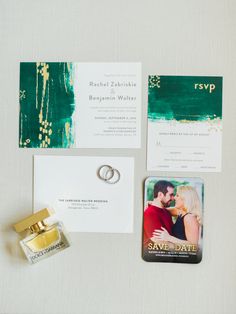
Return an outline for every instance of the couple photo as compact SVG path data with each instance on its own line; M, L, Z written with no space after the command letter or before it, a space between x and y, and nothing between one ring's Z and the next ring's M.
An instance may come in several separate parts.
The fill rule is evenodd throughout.
M185 246L188 245L194 245L197 249L201 238L202 220L202 202L203 184L201 180L188 178L184 179L180 179L176 178L168 180L158 180L152 177L147 179L145 186L145 193L146 195L143 224L143 239L144 249L151 247L150 243L168 243L169 247L175 247L175 245Z

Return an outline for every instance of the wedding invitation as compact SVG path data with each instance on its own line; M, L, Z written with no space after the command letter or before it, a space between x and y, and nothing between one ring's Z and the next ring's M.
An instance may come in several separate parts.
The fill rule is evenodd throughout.
M129 233L133 232L133 208L134 186L134 159L129 157L94 157L62 156L49 156L41 155L39 156L34 156L34 212L46 207L52 208L55 212L55 218L64 222L66 229L72 232L98 232L121 233Z
M141 133L141 63L84 63L62 62L22 62L20 66L20 96L19 141L19 147L26 148L140 148Z
M148 129L147 152L147 166L148 170L164 171L188 171L211 172L217 172L221 171L222 120L222 77L192 76L161 76L151 75L148 80Z

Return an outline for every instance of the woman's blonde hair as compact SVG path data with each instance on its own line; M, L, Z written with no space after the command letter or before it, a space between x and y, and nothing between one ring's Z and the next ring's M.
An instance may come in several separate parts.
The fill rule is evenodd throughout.
M201 205L199 197L197 192L195 188L191 186L178 186L177 188L177 192L182 199L184 203L184 205L186 212L195 215L199 223L200 225L202 220L201 213Z

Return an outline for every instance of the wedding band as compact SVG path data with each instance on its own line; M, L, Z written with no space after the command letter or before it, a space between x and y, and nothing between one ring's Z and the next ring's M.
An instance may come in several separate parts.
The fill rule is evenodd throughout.
M106 181L111 179L114 175L114 171L112 167L108 165L102 165L98 170L98 177L103 180Z
M106 183L113 184L117 183L120 179L120 172L116 169L108 165L103 165L98 169L97 173L98 177L102 180L106 182Z
M120 173L117 169L113 168L112 168L114 173L113 177L110 179L105 181L110 184L114 184L118 182L120 179Z

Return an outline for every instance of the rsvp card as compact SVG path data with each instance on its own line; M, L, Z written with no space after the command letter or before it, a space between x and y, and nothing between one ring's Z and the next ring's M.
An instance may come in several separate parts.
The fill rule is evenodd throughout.
M140 128L141 112L141 63L84 63L62 62L25 62L20 64L20 108L19 131L19 147L28 148L140 148L141 132Z
M148 170L169 171L188 171L211 172L221 172L222 119L222 77L188 76L158 76L154 75L149 77L148 89L149 93L148 98L148 139L147 166Z
M64 222L66 229L72 232L97 232L120 233L129 233L133 232L134 163L134 159L127 157L89 157L67 156L34 156L34 212L46 207L54 209L56 219ZM105 164L116 170L111 181L117 183L110 183L101 179L98 174L99 168ZM109 179L113 173L105 168L104 176Z

